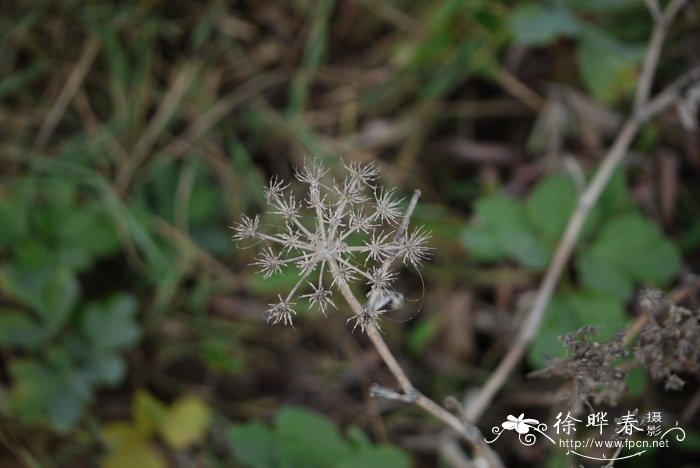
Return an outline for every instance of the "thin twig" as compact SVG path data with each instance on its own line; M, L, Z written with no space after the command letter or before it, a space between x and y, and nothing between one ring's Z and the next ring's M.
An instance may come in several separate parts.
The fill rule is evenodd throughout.
M667 33L669 26L687 0L672 0L667 7L663 14L660 13L658 3L654 0L646 2L649 8L655 23L645 58L635 95L634 106L634 110L638 110L644 103L648 101L654 77Z
M533 304L512 346L466 410L466 416L472 421L478 420L524 355L529 345L537 334L547 307L567 263L570 258L588 214L597 201L614 171L626 154L641 125L670 106L689 84L700 79L700 67L695 67L681 77L650 101L646 96L642 105L638 106L624 124L593 178L579 198L577 206L570 218L561 241L556 249L553 259L546 272ZM683 4L675 0L666 9L663 24L657 23L655 28L666 28ZM646 59L643 66L655 68L658 63L658 59ZM653 76L654 72L644 69L641 76ZM652 39L650 49L659 48ZM649 50L647 54L657 54L657 50Z
M404 370L385 342L380 332L372 323L368 323L365 328L372 343L384 362L396 379L403 393L401 394L379 386L373 386L372 391L375 395L416 405L443 422L459 434L471 447L476 455L485 460L489 467L502 467L503 465L499 457L485 442L478 428L467 421L462 420L418 391L411 382ZM344 279L337 277L337 282L340 292L352 310L359 317L368 312L366 307L362 306ZM411 217L421 192L416 189L405 213L401 224L397 231L395 239L400 241L405 234ZM336 270L338 266L336 260L330 259L329 263L332 270ZM385 262L382 268L389 268L391 262ZM372 301L371 297L368 302L371 307Z

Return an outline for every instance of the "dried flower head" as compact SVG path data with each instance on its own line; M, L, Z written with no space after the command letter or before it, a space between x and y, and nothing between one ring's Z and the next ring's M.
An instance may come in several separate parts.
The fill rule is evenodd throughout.
M640 305L645 313L649 314L650 318L640 332L635 349L635 354L638 360L644 365L655 380L664 381L664 385L667 390L677 390L682 388L685 382L675 373L680 372L694 373L700 368L700 313L676 305L662 299L660 292L653 290L643 292L640 298Z
M628 354L623 342L624 332L620 331L608 341L602 343L596 342L591 338L597 333L597 326L585 326L572 333L558 337L567 350L569 357L552 362L547 368L529 374L533 376L549 376L553 375L570 379L573 383L574 395L583 402L588 404L592 403L597 405L604 401L614 405L625 389L626 372L622 369L615 366L613 361Z
M328 169L316 162L295 169L294 177L306 187L303 193L292 193L290 185L274 176L265 191L270 213L281 218L281 231L273 234L260 232L260 217L251 218L244 216L234 227L233 239L239 241L254 239L265 243L266 247L253 263L266 278L282 272L285 267L295 265L299 270L299 279L285 298L280 295L278 303L270 304L268 311L268 322L290 325L295 314L293 299L297 293L325 315L328 309L337 307L331 298L331 288L343 288L346 293L350 282L361 281L369 286L368 305L370 309L384 297L395 295L392 288L395 276L388 268L392 261L399 259L405 264L417 267L430 255L429 234L420 228L408 233L404 232L406 226L401 226L400 200L396 198L394 191L377 187L375 183L380 170L374 163L364 164L354 162L344 165L348 175L343 180L328 180ZM352 317L364 332L370 324L379 329L378 318L383 311L365 309L363 313Z

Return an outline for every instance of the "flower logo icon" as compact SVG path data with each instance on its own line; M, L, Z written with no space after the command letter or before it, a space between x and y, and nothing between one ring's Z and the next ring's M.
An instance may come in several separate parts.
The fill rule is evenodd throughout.
M527 434L532 426L536 427L539 423L539 421L535 419L524 419L524 413L521 413L517 418L512 415L507 415L507 421L502 423L502 427L507 430L516 430L520 434Z

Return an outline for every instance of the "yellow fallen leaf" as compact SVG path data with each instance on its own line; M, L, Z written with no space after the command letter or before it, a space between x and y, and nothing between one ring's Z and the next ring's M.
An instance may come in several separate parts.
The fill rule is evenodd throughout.
M110 452L103 460L102 464L102 468L162 468L166 467L165 461L160 453L149 445L146 441L142 441L135 440L121 446L119 450Z
M186 448L203 439L211 421L211 412L209 407L202 399L195 396L188 396L177 399L167 411L160 423L159 430L160 434L168 445L174 449L181 450Z

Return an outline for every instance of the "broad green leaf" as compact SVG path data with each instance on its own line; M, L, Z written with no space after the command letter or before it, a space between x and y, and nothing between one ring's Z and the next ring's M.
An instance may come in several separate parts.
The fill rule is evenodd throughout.
M280 454L275 433L265 425L256 421L247 424L235 425L231 428L228 434L228 438L234 452L236 459L246 465L255 468L273 468L277 466Z
M13 265L4 265L0 271L0 288L5 289L7 293L23 303L33 308L42 318L42 325L48 333L55 333L63 326L76 304L79 294L79 284L73 273L68 270L61 268L53 270L39 270L19 268Z
M130 346L136 343L141 334L140 328L135 320L136 302L132 296L125 294L117 294L108 300L101 303L92 303L87 306L83 314L83 325L82 329L85 334L96 347L103 349L119 349Z
M598 237L589 249L589 255L600 263L606 263L628 276L639 281L660 285L671 279L680 269L681 259L676 247L669 241L664 238L657 225L635 213L631 213L614 218L604 225Z
M16 197L7 197L0 192L0 227L0 245L10 243L25 236L29 230L28 221L28 207L24 200Z
M228 438L237 460L254 468L271 468L284 467L288 468L339 467L395 467L400 468L410 466L410 458L398 448L387 445L373 446L366 434L356 427L351 427L348 431L348 440L344 439L333 422L321 415L300 407L284 407L277 415L275 428L271 429L258 422L236 425L229 431Z
M334 466L337 468L362 468L371 467L394 468L407 468L411 466L411 460L407 455L396 447L386 446L372 446L364 449L357 453L350 456Z
M355 426L352 426L347 429L346 433L348 441L352 445L355 450L361 450L372 445L370 440L367 435L362 430Z
M126 365L123 358L119 354L114 352L94 350L93 354L89 358L89 370L91 379L97 384L112 386L117 384L122 381L126 371Z
M13 384L9 396L10 407L27 422L35 422L47 421L53 429L62 432L76 424L80 417L85 406L92 398L89 382L80 372L74 369L31 360L17 360L11 362L9 368Z
M549 358L564 357L565 349L558 338L563 335L573 332L586 325L595 325L600 327L595 339L601 341L611 338L616 331L624 327L630 320L625 316L622 302L614 296L599 292L585 290L574 294L559 294L554 296L545 314L540 331L529 351L529 360L538 368L544 367L548 362Z
M25 347L34 347L43 342L47 335L42 326L25 313L15 310L0 308L0 343L10 346Z
M628 193L625 171L621 169L617 169L613 173L601 195L599 201L596 206L600 207L603 216L608 216L626 208L630 201Z
M278 415L276 419L276 435L283 458L289 462L289 466L310 467L325 467L332 466L340 460L350 455L351 449L341 436L335 424L328 419L320 415L299 407L285 407Z
M469 253L474 259L482 261L496 261L506 256L506 250L500 244L497 238L487 225L479 224L473 224L465 227L462 233L461 238L463 242L469 249Z
M167 444L175 450L183 450L204 439L208 430L212 417L210 408L201 398L194 396L185 396L175 401L171 407L167 409L159 427L159 432Z
M623 301L630 297L633 291L633 280L628 274L622 271L605 259L598 256L593 255L588 251L584 251L578 258L576 262L578 272L583 285L594 290L606 292L614 296Z
M492 233L502 249L524 266L535 268L541 268L545 266L549 258L550 253L544 244L533 232L527 218L523 204L502 195L494 195L477 201L475 209L478 221L484 223Z
M555 242L559 240L576 205L577 196L575 184L570 177L563 175L546 177L536 186L529 196L526 205L527 213L531 222L544 236L549 242Z
M643 48L635 45L623 44L617 41L600 30L589 28L583 36L578 48L577 57L580 72L586 85L596 98L605 103L612 103L622 95L629 93L636 84L636 69L643 55Z
M528 45L538 45L547 44L562 36L574 37L578 36L584 27L571 13L564 5L542 5L531 3L521 3L515 8L508 21L512 33L516 42Z

